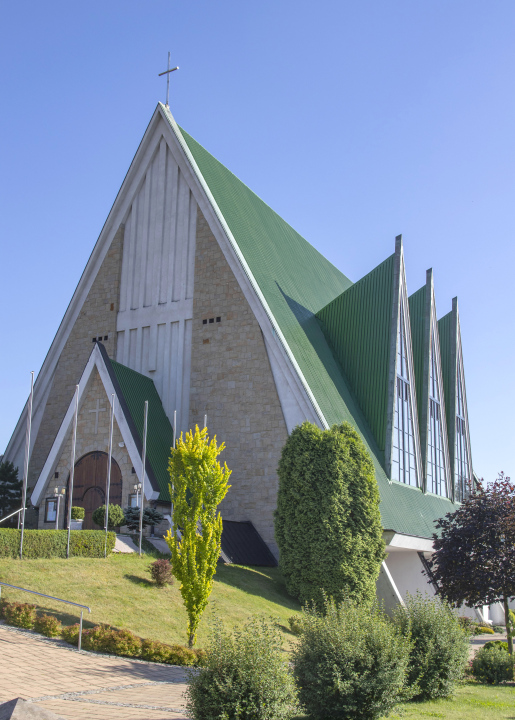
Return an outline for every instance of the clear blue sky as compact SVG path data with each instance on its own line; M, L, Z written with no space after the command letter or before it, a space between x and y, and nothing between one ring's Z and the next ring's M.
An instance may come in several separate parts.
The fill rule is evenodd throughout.
M2 11L0 149L0 300L2 327L0 362L0 453L5 448L29 390L29 371L39 369L158 100L165 100L165 80L156 75L166 67L167 50L181 70L172 76L170 108L181 125L255 191L350 278L355 281L393 252L395 235L403 233L409 294L424 284L426 268L434 269L438 317L450 311L452 297L459 297L474 466L479 475L491 481L501 469L515 477L514 291L515 163L515 2L438 1L424 2L402 1L282 0L186 0L50 2L4 3Z

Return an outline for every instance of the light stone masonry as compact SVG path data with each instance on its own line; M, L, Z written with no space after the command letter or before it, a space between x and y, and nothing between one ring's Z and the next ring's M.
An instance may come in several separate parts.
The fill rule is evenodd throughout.
M108 453L109 441L110 402L97 369L95 368L88 382L85 393L83 403L78 415L76 449L76 463L87 453L98 451ZM45 499L54 497L54 487L66 487L71 469L71 455L72 429L70 428L67 439L63 447L56 469L59 478L52 476L42 494L41 498L38 528L43 529L52 529L56 524L44 522L45 510ZM122 477L122 507L127 507L130 494L134 492L133 486L137 480L137 476L131 472L133 466L126 447L119 447L123 440L115 418L113 433L113 449L112 456L120 468ZM105 412L98 413L98 422L97 431L95 435L95 410L97 406L97 400L100 400L100 408L105 408ZM61 501L60 506L59 528L64 528L64 521L65 503Z
M53 379L52 386L31 456L28 484L30 489L34 486L42 469L80 378L92 350L92 339L101 337L109 356L114 359L116 352L116 323L119 304L119 291L124 232L124 227L120 226L95 279L60 356Z
M197 221L193 309L193 329L190 394L190 427L202 427L205 413L210 436L216 434L219 443L225 442L226 448L221 457L232 471L230 481L231 487L221 507L222 517L228 520L251 521L276 556L273 513L276 507L278 485L277 468L282 448L287 438L287 431L260 326L204 217L199 208Z

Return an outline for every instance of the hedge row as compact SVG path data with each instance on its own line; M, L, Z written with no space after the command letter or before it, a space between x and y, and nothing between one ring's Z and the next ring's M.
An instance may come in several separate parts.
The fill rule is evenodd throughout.
M67 538L67 530L47 530L24 530L23 555L26 559L42 558L66 558ZM104 557L105 537L104 531L98 530L72 530L70 534L70 556L98 558ZM4 528L0 530L0 557L10 557L14 558L19 557L21 530ZM109 532L107 538L107 552L111 553L114 548L116 537L115 532Z
M82 648L93 651L175 665L198 666L205 660L206 654L202 649L191 649L178 645L169 645L158 641L142 639L126 629L116 629L104 624L82 631ZM0 616L7 624L27 629L33 629L49 637L60 637L77 647L79 634L79 624L64 627L54 615L38 614L36 605L28 603L9 602L4 599L0 603Z

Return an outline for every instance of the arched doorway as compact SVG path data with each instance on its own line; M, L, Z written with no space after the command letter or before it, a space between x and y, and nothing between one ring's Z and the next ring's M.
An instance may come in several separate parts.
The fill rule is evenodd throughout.
M79 459L75 466L72 506L85 507L85 516L82 529L100 529L93 521L92 514L99 507L105 504L108 455L103 452L91 452ZM110 496L109 503L121 505L122 499L122 478L120 469L116 461L112 458L111 467Z

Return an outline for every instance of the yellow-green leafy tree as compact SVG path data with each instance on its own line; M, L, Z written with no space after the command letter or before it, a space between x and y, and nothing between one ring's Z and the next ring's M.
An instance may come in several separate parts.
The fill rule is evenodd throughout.
M171 552L172 572L180 583L180 590L188 615L188 643L191 648L195 642L197 630L202 614L206 608L213 585L213 579L221 548L222 520L218 507L230 487L228 480L231 473L226 464L221 465L217 458L224 449L226 444L217 445L216 436L209 441L207 428L200 430L197 425L194 431L187 432L184 439L182 434L171 454L169 462L170 490L173 505L172 518L172 527L165 538Z

